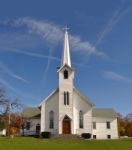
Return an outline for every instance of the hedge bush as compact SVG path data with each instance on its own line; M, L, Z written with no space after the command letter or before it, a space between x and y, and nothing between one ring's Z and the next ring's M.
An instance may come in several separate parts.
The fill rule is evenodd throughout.
M82 133L81 136L86 139L90 139L91 138L91 134L89 133Z
M51 132L46 131L41 133L42 138L50 138L51 136Z

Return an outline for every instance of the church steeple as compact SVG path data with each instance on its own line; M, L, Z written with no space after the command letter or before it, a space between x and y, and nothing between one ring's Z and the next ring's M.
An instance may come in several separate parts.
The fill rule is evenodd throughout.
M69 47L69 42L67 29L66 27L64 34L64 39L62 55L61 65L60 68L59 67L57 71L59 78L59 110L59 114L58 112L59 119L58 117L59 123L59 128L60 126L59 134L63 134L63 119L65 119L65 116L68 116L68 118L72 118L73 114L73 104L74 82L74 70L71 66L70 54ZM71 128L68 132L68 133L72 133L73 131L72 126L73 122L70 126Z
M63 51L62 54L61 67L66 64L70 67L71 67L70 53L69 46L68 32L67 29L69 28L65 28L64 39Z

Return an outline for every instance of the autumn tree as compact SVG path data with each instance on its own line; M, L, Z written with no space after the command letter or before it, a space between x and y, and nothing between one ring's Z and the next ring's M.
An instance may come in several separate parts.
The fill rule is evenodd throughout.
M17 128L16 130L17 132L20 127L20 122L21 118L19 114L15 112L19 111L18 110L20 111L22 107L22 106L18 100L17 99L15 100L11 100L6 98L5 95L5 91L4 89L0 87L0 125L2 129L2 127L5 128L7 130L7 134L9 135L12 134L12 130L14 134L14 131L11 129L16 128Z
M122 115L118 113L118 119L117 117L118 125L118 132L119 136L124 136L125 134L125 128L124 121Z
M130 114L124 117L119 114L118 115L118 128L119 136L127 136L132 137L132 117L131 112Z

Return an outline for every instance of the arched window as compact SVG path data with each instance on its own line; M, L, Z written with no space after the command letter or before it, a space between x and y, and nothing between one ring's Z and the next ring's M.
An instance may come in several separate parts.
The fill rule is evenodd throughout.
M65 69L63 73L64 75L64 79L68 79L68 71L66 70Z
M64 92L64 105L66 105L67 98L66 97L66 92Z
M69 92L67 92L67 105L69 105Z
M52 129L54 128L54 113L55 112L51 111L49 113L49 128Z
M79 128L83 128L83 112L84 111L80 110L79 115Z
M64 105L69 105L70 101L69 100L69 92L64 92Z

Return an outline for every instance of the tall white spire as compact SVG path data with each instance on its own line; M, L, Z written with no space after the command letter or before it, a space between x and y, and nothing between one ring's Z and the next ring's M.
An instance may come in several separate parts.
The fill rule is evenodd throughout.
M65 28L64 38L64 42L62 55L61 66L65 65L66 64L71 67L70 53L69 46L68 32L67 31L68 28Z

